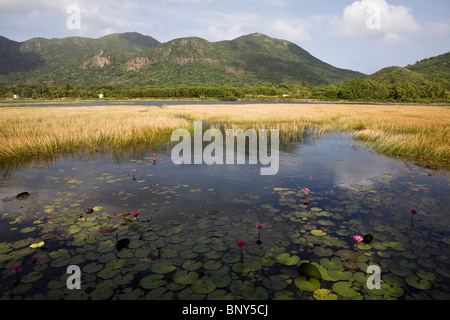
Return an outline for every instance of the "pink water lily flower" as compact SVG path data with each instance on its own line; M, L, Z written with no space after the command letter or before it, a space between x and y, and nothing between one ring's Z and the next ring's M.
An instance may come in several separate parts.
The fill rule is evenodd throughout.
M134 212L132 215L132 216L137 218L139 215L139 213L138 212Z
M359 235L354 235L353 237L355 241L359 242L363 241L363 237Z
M261 224L257 224L256 227L258 229L260 229L264 226Z
M418 212L416 210L412 209L411 212L413 214L417 214Z
M20 264L16 264L14 265L13 265L12 269L17 272L21 267L21 265Z
M246 241L242 240L238 240L237 242L236 240L236 245L240 246L238 247L243 247L245 245Z
M304 189L307 194L310 190L311 189L305 188Z

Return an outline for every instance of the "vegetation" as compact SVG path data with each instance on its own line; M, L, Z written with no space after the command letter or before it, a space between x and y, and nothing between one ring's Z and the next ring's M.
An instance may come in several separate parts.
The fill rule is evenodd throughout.
M305 100L336 101L351 101L411 103L450 103L450 80L443 80L420 83L406 82L382 83L367 79L358 79L339 85L321 85L315 86L305 82L296 85L283 83L277 84L264 83L258 86L239 86L233 85L160 87L146 86L140 87L118 86L102 86L74 87L68 84L57 87L53 86L33 85L11 86L0 87L0 99L12 99L15 94L24 99L50 100L55 99L99 99L99 94L103 94L106 99L199 99L222 100L258 100L272 101L279 100L292 101Z
M283 137L294 137L302 134L305 128L319 128L321 132L337 130L352 132L355 139L366 142L378 151L388 155L401 157L426 166L432 160L433 166L450 167L450 147L448 143L450 134L450 117L449 108L437 107L394 105L317 105L302 104L268 105L258 105L170 106L166 108L125 106L21 108L9 107L0 109L0 164L25 162L34 159L52 159L59 155L84 150L94 151L105 150L116 151L126 148L167 141L175 128L192 128L189 120L222 123L230 127L279 128Z
M36 38L20 43L0 37L0 85L45 84L51 86L59 86L69 83L75 86L105 85L120 86L148 86L223 85L230 83L241 85L259 85L265 82L280 83L285 82L298 84L304 81L314 84L339 84L352 79L365 77L363 73L336 68L314 57L298 46L288 41L276 39L257 33L231 40L211 43L203 39L191 37L177 39L161 44L152 38L135 33L111 35L98 39L74 37L62 39L50 39Z

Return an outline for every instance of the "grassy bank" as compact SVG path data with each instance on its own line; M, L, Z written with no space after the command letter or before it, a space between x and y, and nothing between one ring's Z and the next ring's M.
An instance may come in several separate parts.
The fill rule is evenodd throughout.
M190 124L186 120L178 119L165 115L162 109L155 107L135 107L110 106L106 107L86 107L4 108L0 108L0 165L15 162L23 162L33 159L52 159L59 155L85 150L97 152L101 150L114 151L131 147L155 144L164 139L170 139L171 132L178 128L188 128Z
M180 128L189 128L192 124L187 120L197 120L207 122L219 122L235 128L281 128L282 136L289 137L297 136L305 128L319 128L323 132L338 130L353 132L355 139L366 142L376 150L385 154L415 161L425 166L432 160L434 166L450 168L450 107L413 106L399 105L392 106L373 105L264 105L201 105L169 106L164 108L131 106L78 107L19 108L9 107L0 109L0 164L23 162L33 159L51 159L59 155L86 149L91 151L106 150L114 151L129 147L168 141L173 130Z

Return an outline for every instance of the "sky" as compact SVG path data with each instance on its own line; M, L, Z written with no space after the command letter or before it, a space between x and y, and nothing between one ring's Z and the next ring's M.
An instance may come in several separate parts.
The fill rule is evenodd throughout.
M196 36L213 42L233 39L243 35L258 32L272 37L291 41L321 60L334 66L370 74L389 66L407 66L425 58L436 56L450 51L450 0L276 0L80 0L0 0L0 35L15 41L24 41L35 37L60 38L75 36L98 38L112 33L135 32L150 36L161 42L166 42L177 38Z

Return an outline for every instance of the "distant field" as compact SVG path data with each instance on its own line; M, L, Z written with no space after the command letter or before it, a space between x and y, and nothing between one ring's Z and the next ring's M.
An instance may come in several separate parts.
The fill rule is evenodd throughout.
M0 164L24 162L34 159L52 159L59 155L82 150L95 151L102 150L115 151L129 147L168 141L173 130L180 128L192 128L192 120L222 123L229 127L242 128L279 128L283 137L299 137L304 129L319 128L318 132L345 131L352 132L356 140L366 142L380 153L415 161L425 167L432 161L434 167L450 168L450 107L394 105L332 105L278 104L274 105L260 104L250 105L201 105L167 106L162 108L143 106L62 107L0 108Z

